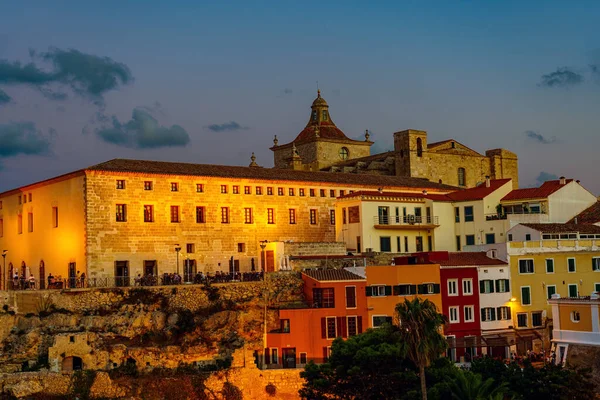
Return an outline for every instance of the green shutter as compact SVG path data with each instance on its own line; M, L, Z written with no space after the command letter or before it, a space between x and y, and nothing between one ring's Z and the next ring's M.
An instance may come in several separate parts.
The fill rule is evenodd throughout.
M417 294L417 286L415 285L409 285L409 293L412 294Z
M495 280L497 281L494 281L496 292L500 292L500 280Z
M494 293L495 280L494 282L494 280L490 280L490 293ZM498 292L497 288L496 291L497 292Z
M491 308L491 316L490 320L493 321L497 320L496 319L496 312L495 308Z
M481 321L484 322L486 321L486 316L485 309L482 308L481 311Z
M505 288L506 292L510 292L510 281L509 279L505 279Z
M486 293L485 288L485 282L486 281L482 280L478 283L480 283L480 293Z
M393 285L393 295L398 296L396 295L400 295L400 287L399 285L395 285L394 287Z
M442 291L441 290L440 284L434 284L434 294L438 294Z
M392 286L390 286L386 285L385 288L385 295L388 296L392 295Z
M371 286L367 286L366 289L366 295L367 297L371 297L373 294L373 288Z
M521 295L522 299L521 300L523 305L527 305L531 304L530 292L530 288L526 287L522 287L521 290Z
M423 294L427 293L426 286L426 285L421 284L417 286L418 295L419 294Z

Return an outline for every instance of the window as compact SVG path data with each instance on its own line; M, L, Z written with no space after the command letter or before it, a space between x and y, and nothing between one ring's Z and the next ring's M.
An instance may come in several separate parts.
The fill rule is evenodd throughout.
M204 223L206 222L205 217L205 207L203 206L197 206L196 209L196 223Z
M154 222L154 216L153 209L153 205L144 205L144 222Z
M299 191L299 196L304 197L305 195L305 190L304 188L300 188Z
M273 187L267 187L267 195L273 195Z
M456 251L461 251L461 238L458 234L456 237Z
M171 221L172 223L176 223L180 222L179 213L179 206L171 206L170 209L170 213Z
M248 195L252 194L251 190L251 186L244 186L244 194Z
M284 196L284 188L280 187L278 189L278 195L280 196Z
M519 273L522 274L530 274L534 273L534 261L531 259L520 259L519 262Z
M474 311L474 306L470 305L472 306L465 306L464 309L464 318L465 322L474 322L474 315L473 317Z
M23 232L22 218L22 214L19 214L18 217L18 221L17 219L18 225L18 234L22 234Z
M220 192L221 194L225 194L228 193L227 186L228 185L220 185Z
M472 279L470 278L468 279L464 279L462 280L463 288L463 295L471 295L473 294Z
M299 363L302 364L307 364L307 354L306 352L302 352L298 354L300 355L299 359Z
M494 244L495 242L495 234L493 233L488 233L485 235L486 243L487 244Z
M325 189L320 189L320 197L326 197L326 193Z
M3 237L3 219L0 219L0 237Z
M597 257L593 257L595 258L592 258L592 271L600 271L600 258Z
M504 306L500 306L502 307L498 307L497 312L497 319L500 320L511 320L511 311L510 307Z
M0 211L3 207L3 203L4 202L0 201Z
M119 222L125 222L126 220L126 205L124 204L117 204L116 207L116 221Z
M278 364L278 349L276 348L271 348L271 364Z
M475 235L467 235L465 236L466 240L466 244L467 246L471 245L475 245Z
M310 198L311 197L315 197L315 189L309 189Z
M267 223L270 224L275 224L274 209L272 208L268 208L267 211Z
M526 286L528 287L521 287L521 304L524 305L531 305L531 291L530 287Z
M575 258L569 258L567 259L568 267L568 271L569 273L573 273L576 272L576 263Z
M525 241L531 241L531 234L526 234L525 237Z
M186 252L189 254L191 254L195 252L195 245L192 243L187 243L186 246Z
M296 210L294 209L289 209L289 224L296 224Z
M317 223L317 210L315 209L310 209L310 224L312 225L316 225Z
M349 337L356 336L358 333L358 317L354 316L351 316L346 318L347 324L347 336Z
M546 286L547 294L547 299L551 299L552 297L552 295L556 294L556 286L554 285L548 285Z
M262 195L263 193L263 188L259 186L255 187L255 194L258 195Z
M382 297L387 295L391 295L391 286L381 285L371 285L366 288L367 296L378 297Z
M531 313L532 319L532 327L540 327L543 325L542 320L542 312L533 312Z
M233 187L232 185L232 194L237 194L241 193L239 191L239 187L238 185L234 185Z
M252 208L244 208L244 223L247 224L252 224L253 222L253 217Z
M492 307L486 307L481 309L481 320L482 322L495 321L496 319L496 309Z
M460 322L459 313L459 308L455 306L451 307L449 307L449 322L452 323L456 323Z
M576 284L569 284L568 287L569 298L574 298L578 297L578 285Z
M121 189L125 189L125 180L116 180L116 189L123 190Z
M423 151L422 139L421 138L417 138L416 145L417 143L417 157L422 157Z
M153 182L151 181L144 181L144 190L149 191L149 190L153 190Z
M600 295L600 283L595 283L594 288L595 288L594 291L599 293ZM1 228L0 231L1 233ZM0 221L1 222L1 219ZM1 223L0 224L1 226Z
M579 311L575 311L577 310L571 312L571 321L575 323L581 322L580 321L580 315Z
M322 120L327 121L327 112L326 110L322 110Z
M28 213L28 232L33 232L33 213Z
M528 320L527 322L528 317L527 313L518 313L517 316L517 327L522 328L526 328L528 324Z
M495 284L496 292L501 293L506 293L510 292L510 286L509 279L498 279L500 280L496 280Z
M316 308L335 308L334 295L334 288L313 288L313 298L314 304Z
M465 206L464 209L464 218L465 222L472 222L474 221L473 206Z
M229 208L227 207L221 207L221 223L224 224L228 224L229 222Z
M460 209L459 207L455 207L455 222L458 223L460 222Z
M347 223L347 210L346 208L342 208L342 221L343 219L342 223L345 224Z
M336 197L335 194L335 190L330 190L330 197Z
M295 192L294 188L289 188L288 192L289 196L295 196Z
M339 151L339 155L340 159L345 160L347 160L349 157L349 151L346 147L342 147Z
M345 287L346 295L346 308L355 308L357 307L356 302L356 287L354 286L347 286Z
M244 253L246 249L245 243L237 243L237 249L238 253Z
M458 185L461 186L466 186L465 181L466 181L465 176L465 169L461 167L462 168L458 168Z
M448 295L451 296L458 296L458 290L457 288L458 284L458 280L456 279L452 279L447 281L448 287Z
M340 190L339 193L340 196L344 196L345 194L345 190Z
M335 225L335 210L330 210L330 223L331 225Z
M494 293L494 281L492 280L481 280L480 283L480 293L485 294Z
M554 273L554 260L552 259L547 259L545 260L546 264L546 273Z
M391 252L391 237L380 237L380 251L383 252Z
M52 207L52 226L53 228L57 228L59 224L59 220L58 207Z
M171 190L172 192L176 192L179 191L179 183L175 182L171 182Z
M385 324L392 324L393 320L391 316L373 316L372 318L372 322L373 328L378 328Z
M513 239L513 235L512 234L508 234L508 240L510 243Z
M199 193L203 193L204 191L204 184L196 184L196 192Z

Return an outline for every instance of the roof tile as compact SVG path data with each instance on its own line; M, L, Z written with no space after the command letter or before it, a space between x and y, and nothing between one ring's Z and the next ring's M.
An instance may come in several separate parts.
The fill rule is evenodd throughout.
M508 265L505 261L488 257L485 252L448 252L448 260L440 260L435 262L443 266L475 266L498 265Z
M348 281L365 280L365 278L346 270L342 269L310 269L302 272L305 275L309 277L318 281Z
M541 199L546 198L563 187L567 184L573 181L573 179L567 179L565 185L562 185L559 180L546 181L538 188L531 188L517 189L513 190L504 197L502 201L520 200L535 199Z
M600 234L600 227L595 225L583 224L576 224L568 223L564 224L558 223L542 223L538 224L532 223L522 223L522 225L543 233L573 233L577 232L585 234Z
M576 218L578 224L594 224L600 222L600 202L597 202L579 214L567 223L574 223Z

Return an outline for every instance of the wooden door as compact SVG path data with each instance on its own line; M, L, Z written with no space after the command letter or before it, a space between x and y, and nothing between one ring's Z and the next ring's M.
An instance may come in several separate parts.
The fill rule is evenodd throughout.
M274 256L274 252L273 250L269 250L267 251L266 252L266 271L269 272L274 272L275 270Z

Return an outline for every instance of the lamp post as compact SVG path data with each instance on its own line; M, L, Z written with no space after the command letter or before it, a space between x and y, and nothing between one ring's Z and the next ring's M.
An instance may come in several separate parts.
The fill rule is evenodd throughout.
M8 252L8 250L3 250L2 253L3 260L3 264L2 283L2 289L6 289L6 256Z
M266 368L265 361L265 352L267 348L267 298L268 290L266 282L266 263L265 250L266 246L269 241L267 240L261 240L260 243L262 258L261 256L262 265L263 281L264 289L263 293L264 299L264 305L263 338L263 369Z
M177 275L179 275L179 253L181 250L181 248L179 244L176 244L175 250L177 255L177 265L176 263L177 269Z

